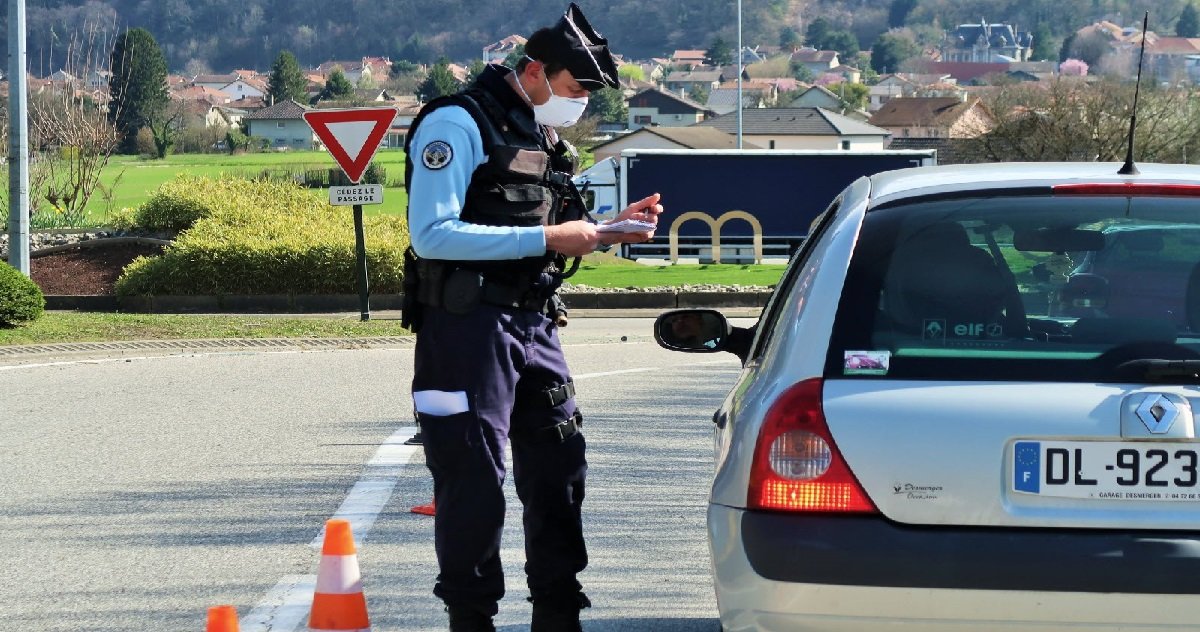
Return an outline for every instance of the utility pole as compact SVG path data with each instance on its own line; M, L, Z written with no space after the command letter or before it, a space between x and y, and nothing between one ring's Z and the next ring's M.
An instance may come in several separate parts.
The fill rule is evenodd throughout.
M8 150L9 176L9 264L27 276L30 274L29 245L29 163L27 111L26 17L25 0L9 0L8 20L9 70L9 146Z

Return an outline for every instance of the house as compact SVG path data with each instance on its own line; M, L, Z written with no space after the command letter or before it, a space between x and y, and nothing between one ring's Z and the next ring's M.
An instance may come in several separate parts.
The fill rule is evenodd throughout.
M741 62L743 66L761 62L766 60L767 56L765 52L760 50L761 46L750 47L745 45L742 49Z
M889 133L885 130L821 108L770 108L742 110L742 139L768 149L835 150L882 150ZM730 134L737 134L737 111L696 124L700 127L712 127Z
M818 77L841 65L837 51L819 50L812 48L803 48L792 53L790 61L794 64L799 64L806 68L814 77Z
M789 103L788 107L798 108L807 107L815 107L837 112L840 112L843 108L842 102L840 98L828 89L822 86L813 86L803 92Z
M963 92L954 78L947 74L928 74L898 73L885 75L874 85L870 86L868 111L875 112L891 99L900 97L929 96L962 97Z
M993 115L978 97L969 97L965 100L949 97L900 97L889 101L869 119L870 124L888 130L894 139L909 138L948 138L952 139L975 138L992 129L996 122Z
M197 75L191 80L191 85L195 86L220 90L226 86L238 80L238 76L234 74L210 74L206 75Z
M722 115L736 111L738 104L738 91L735 87L730 89L718 88L710 92L709 97L705 104L705 108L716 115ZM749 92L743 91L741 100L743 109L767 107L768 103L764 99L761 92Z
M647 127L626 135L622 135L594 147L593 152L596 163L611 157L618 157L623 150L628 149L738 149L736 136L713 128L697 127ZM759 149L761 148L743 140L743 149Z
M978 62L962 62L943 61L939 62L925 62L922 69L923 73L947 75L953 79L959 85L973 85L983 83L989 75L1002 75L1007 73L1009 69L1009 62L996 62L992 63Z
M266 95L269 89L267 81L254 77L243 77L239 75L238 79L221 88L221 91L231 96L232 99L237 99L245 97L262 97Z
M629 117L629 129L635 130L650 126L675 127L683 127L695 124L712 113L702 105L688 98L655 88L651 88L638 93L630 98L628 103Z
M213 129L227 129L237 124L229 113L221 106L202 101L183 102L183 109L184 119L182 127Z
M956 30L948 34L941 46L942 61L954 62L991 63L1002 62L1023 62L1029 60L1032 52L1033 38L1032 34L1018 31L1008 24L990 24L984 19L978 24L963 24L958 26Z
M855 67L843 64L833 68L826 72L824 76L833 75L839 78L835 83L844 81L852 83L861 83L862 71Z
M179 101L193 101L209 103L215 105L228 105L232 100L230 95L221 90L199 85L196 85L175 90L169 92L172 99Z
M1200 38L1168 37L1159 37L1154 40L1147 39L1145 70L1160 80L1175 83L1182 81L1197 82L1200 78L1200 69L1196 66L1200 57Z
M707 62L707 52L703 50L677 50L671 55L670 62L672 67L685 69L689 69L696 66L704 66Z
M335 69L340 69L344 75L352 84L359 85L365 82L370 83L380 84L388 79L392 63L387 57L364 57L358 60L344 61L327 61L318 66L315 72L320 75L322 83L328 79Z
M527 39L519 35L513 34L498 41L483 47L482 52L482 60L486 63L502 63L509 55L522 47L527 43Z
M777 102L780 90L777 88L776 84L770 81L754 80L752 81L741 81L741 89L744 96L749 95L753 98L761 100L769 106ZM720 84L717 89L730 90L738 90L738 83L735 81Z
M717 70L707 70L703 71L678 71L672 72L665 76L663 83L665 90L681 94L690 94L698 92L707 92L719 87L721 82L721 72Z
M270 147L277 150L285 150L289 149L302 150L313 149L318 143L314 134L302 115L311 108L289 99L275 104L246 116L249 135L266 139Z
M112 72L105 70L92 70L88 75L86 80L88 88L93 90L106 89L109 87L112 76Z
M266 101L265 97L243 97L243 98L231 101L227 105L228 108L239 110L248 113L255 112L264 108L269 105Z

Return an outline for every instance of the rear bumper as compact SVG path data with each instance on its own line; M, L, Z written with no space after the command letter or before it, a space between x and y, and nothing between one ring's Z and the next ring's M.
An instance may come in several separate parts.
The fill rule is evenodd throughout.
M718 605L725 630L1051 630L1065 629L1112 630L1195 630L1200 599L1200 536L1194 533L1134 534L1077 530L917 528L898 525L878 517L841 517L763 514L714 505L708 511Z

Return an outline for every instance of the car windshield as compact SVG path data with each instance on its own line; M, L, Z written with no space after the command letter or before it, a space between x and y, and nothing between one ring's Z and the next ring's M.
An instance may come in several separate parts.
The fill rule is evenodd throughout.
M826 368L826 377L879 377L950 380L1081 381L1128 382L1130 361L1200 359L1200 205L1195 198L1058 195L1012 195L1008 196L917 200L868 211L846 280Z

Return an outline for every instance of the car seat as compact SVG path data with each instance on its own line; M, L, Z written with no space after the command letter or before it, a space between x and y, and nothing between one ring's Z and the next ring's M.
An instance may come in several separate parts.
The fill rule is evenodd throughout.
M971 244L965 228L954 222L942 222L922 228L907 238L902 237L894 252L884 280L882 307L885 315L899 332L920 333L926 338L1004 338L1016 336L1015 325L1007 322L1005 303L1018 290L1001 271L990 254Z

